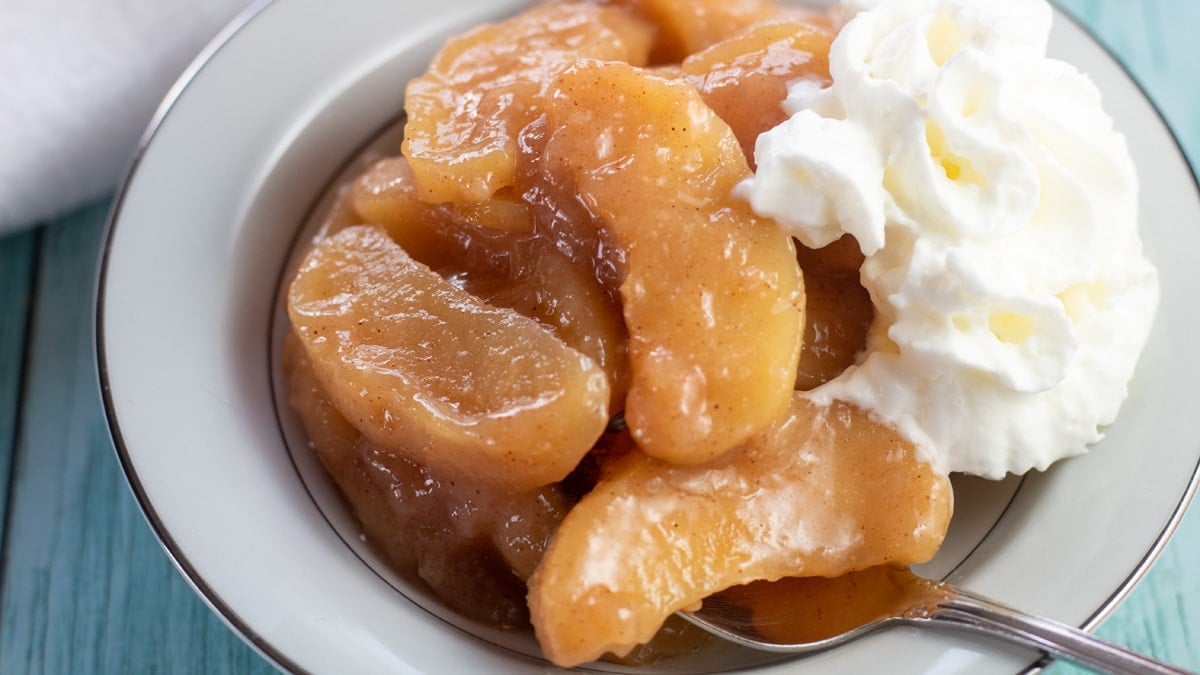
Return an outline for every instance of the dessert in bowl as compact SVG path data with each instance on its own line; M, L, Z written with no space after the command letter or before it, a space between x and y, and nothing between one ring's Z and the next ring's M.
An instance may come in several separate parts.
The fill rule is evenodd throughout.
M321 479L320 474L316 474L308 471L305 468L303 456L305 449L302 442L297 445L300 447L292 447L297 456L297 460L305 474L310 486L314 485L318 486L316 489L319 495L319 487ZM337 515L340 507L336 500L329 500L325 497L322 497L322 504L327 514L333 514L332 518L342 527L346 524L337 520L340 516ZM282 161L279 161L279 166L289 166L288 157L284 157ZM373 553L362 548L364 557L373 558ZM353 524L348 527L343 527L344 531L349 532L354 532ZM297 143L291 147L296 148L303 149L304 145L303 143ZM254 211L259 208L257 203L251 205L251 210ZM248 214L255 216L260 216L264 215L262 212ZM340 234L330 238L330 242L334 240L339 236L343 236ZM298 507L302 509L308 508L302 503ZM353 535L351 535L346 538L353 540ZM286 331L280 331L281 335L286 333ZM271 178L274 179L276 175L272 174ZM247 218L247 223L253 219ZM379 562L376 560L371 560L374 562ZM354 229L350 228L347 231ZM965 500L969 502L971 500Z
M1133 163L1087 78L1045 54L1051 14L1048 3L885 2L855 14L811 14L765 1L753 3L544 3L451 39L407 90L403 153L377 163L344 190L288 285L290 395L315 449L357 514L368 537L452 604L512 628L525 605L545 655L559 665L575 666L648 643L670 616L732 586L791 577L835 577L881 565L908 566L931 560L947 531L953 500L946 473L960 470L999 480L1083 451L1115 417L1157 309L1157 273L1141 254Z

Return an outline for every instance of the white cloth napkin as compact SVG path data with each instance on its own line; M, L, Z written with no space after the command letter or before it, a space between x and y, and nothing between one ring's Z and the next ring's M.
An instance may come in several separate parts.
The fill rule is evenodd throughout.
M204 45L247 4L249 0L0 0L0 234L39 222L113 190L136 148L137 141L169 88Z

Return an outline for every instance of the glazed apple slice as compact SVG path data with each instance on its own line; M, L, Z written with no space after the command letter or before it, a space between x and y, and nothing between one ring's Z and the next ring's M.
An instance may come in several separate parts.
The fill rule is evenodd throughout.
M748 160L753 164L753 152L758 136L788 119L783 106L790 85L803 81L818 89L830 83L828 58L830 46L836 34L827 17L814 16L803 18L779 19L754 25L742 32L690 56L681 63L681 70L699 89L704 100L734 131Z
M797 245L797 257L805 275L807 304L804 345L797 370L796 389L806 391L832 380L854 364L866 348L876 311L868 291L861 285L859 270L864 259L854 238L848 234L820 250Z
M617 0L618 4L633 7L646 16L659 28L651 56L654 64L677 63L688 56L733 35L750 25L778 16L783 8L776 0Z
M622 63L584 61L560 75L552 88L547 111L550 133L543 164L550 181L572 185L612 245L627 330L632 377L625 415L634 439L648 454L675 463L699 463L717 457L765 427L786 410L794 382L802 335L804 291L792 241L773 221L757 218L745 202L731 195L735 185L751 173L731 128L712 112L689 83L663 78Z
M527 628L528 614L523 581L532 572L569 505L559 485L553 484L533 491L511 495L498 493L464 480L446 480L394 451L364 441L361 435L329 402L297 338L289 334L284 351L284 367L289 377L291 406L300 419L320 461L346 497L371 544L384 552L403 574L418 574L451 606L470 617L507 628Z
M350 187L348 197L355 222L379 225L411 256L491 305L513 309L542 323L570 346L594 359L607 373L611 391L610 411L614 413L623 409L629 378L627 337L619 304L598 280L590 265L573 262L557 249L552 241L531 234L534 216L529 206L520 200L494 198L476 203L427 203L421 200L409 162L403 156L379 161Z
M834 576L879 565L907 566L931 559L944 538L953 506L950 482L921 460L913 446L889 428L872 422L866 413L843 403L819 408L797 393L786 416L725 458L707 466L673 467L634 452L614 461L598 485L567 515L530 582L529 602L535 629L548 658L561 666L580 664L610 652L619 654L649 639L668 616L726 588L755 581L797 576Z
M303 262L288 292L289 316L320 383L332 403L370 442L405 453L414 461L448 477L461 477L511 493L527 490L563 479L588 451L608 424L609 385L604 372L592 359L569 347L535 321L514 311L489 306L411 258L379 228L356 225L318 243Z
M544 85L578 58L609 59L643 63L648 53L654 29L625 8L582 2L541 3L510 19L481 27L448 41L434 59L426 73L408 83L405 108L409 118L402 149L412 164L423 199L430 202L483 201L514 185L520 154L518 139L521 130L541 114Z

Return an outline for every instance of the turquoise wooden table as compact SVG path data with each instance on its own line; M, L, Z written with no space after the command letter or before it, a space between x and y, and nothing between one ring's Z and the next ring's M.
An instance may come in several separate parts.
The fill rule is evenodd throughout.
M0 583L0 673L268 673L272 668L207 609L169 562L131 497L112 448L98 394L93 352L92 297L98 247L108 205L101 202L23 233L0 237ZM1093 30L1145 86L1179 136L1194 167L1200 163L1200 42L1200 3L1195 0L1062 0L1061 4ZM1191 669L1200 669L1200 509L1189 513L1152 571L1098 631L1103 637ZM1055 673L1071 672L1070 667L1055 665Z

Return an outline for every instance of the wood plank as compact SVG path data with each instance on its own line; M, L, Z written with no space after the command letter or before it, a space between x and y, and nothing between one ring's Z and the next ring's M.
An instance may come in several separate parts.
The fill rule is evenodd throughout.
M17 425L26 341L27 319L31 295L33 265L36 252L38 233L32 231L0 238L0 541L4 541L5 517L17 429Z
M91 316L93 276L105 209L99 205L49 225L44 233L33 315L28 384L23 394L22 430L16 453L9 534L3 554L5 567L0 608L0 673L170 673L270 672L269 666L213 616L171 565L136 506L112 450L95 381Z
M1179 138L1194 168L1200 164L1200 107L1195 98L1194 86L1180 84L1200 82L1200 61L1195 46L1194 27L1200 24L1200 4L1191 0L1163 0L1136 2L1101 2L1097 0L1059 0L1059 4L1086 24L1119 58L1157 104ZM1112 641L1190 669L1200 669L1200 573L1195 561L1200 561L1200 508L1194 505L1158 561L1134 591L1097 630L1097 634ZM1050 670L1055 675L1072 675L1087 671L1059 663Z

